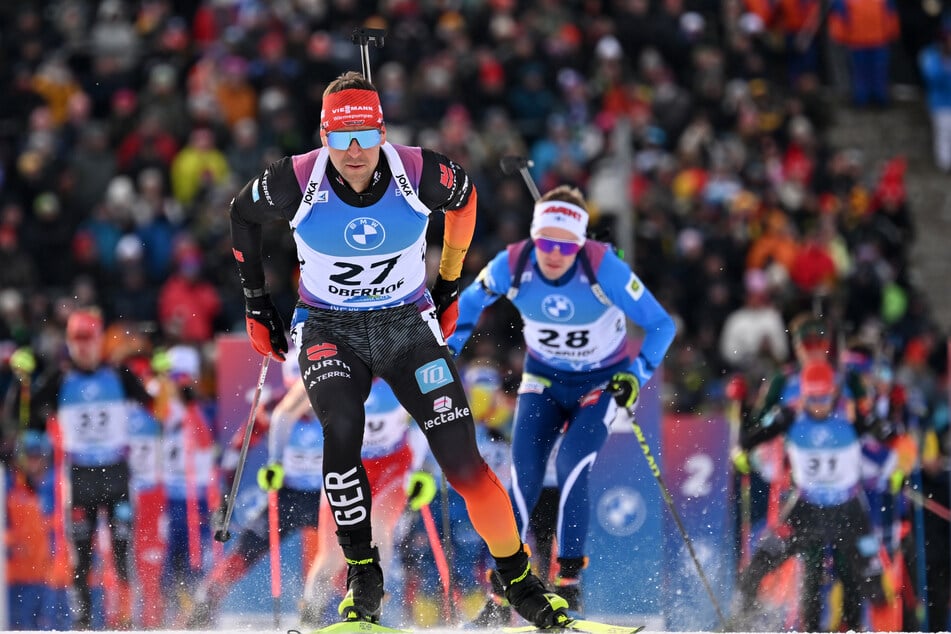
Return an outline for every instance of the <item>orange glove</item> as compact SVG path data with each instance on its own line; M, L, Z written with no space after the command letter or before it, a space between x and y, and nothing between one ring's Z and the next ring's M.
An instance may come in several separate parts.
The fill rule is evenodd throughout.
M456 330L458 315L459 280L447 281L438 274L431 292L443 336L448 339Z
M246 328L253 348L262 355L270 354L276 359L282 362L285 360L285 354L288 350L288 344L282 321L268 294L262 296L246 299Z

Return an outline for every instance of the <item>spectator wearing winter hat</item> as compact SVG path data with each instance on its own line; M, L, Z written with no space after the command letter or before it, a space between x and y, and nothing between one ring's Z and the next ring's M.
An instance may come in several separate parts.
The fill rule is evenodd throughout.
M160 287L158 299L158 319L163 332L171 341L194 343L202 343L212 340L216 331L216 321L222 312L222 304L220 294L214 286L202 276L203 263L204 257L197 244L187 239L177 247L174 257L175 270Z
M173 193L177 201L187 208L194 204L200 196L214 186L223 184L231 173L224 152L217 147L214 132L208 128L196 128L191 132L187 145L175 156L170 167L170 182Z
M112 293L109 313L113 318L137 322L145 322L153 319L157 313L157 288L149 282L143 258L144 246L142 240L134 234L127 234L118 241L116 248L116 268L118 279L118 292Z
M745 299L744 304L729 315L724 323L719 342L720 355L728 366L740 370L748 369L757 366L762 359L775 367L787 360L789 352L785 323L780 312L771 298L766 273L758 269L748 269L744 277Z

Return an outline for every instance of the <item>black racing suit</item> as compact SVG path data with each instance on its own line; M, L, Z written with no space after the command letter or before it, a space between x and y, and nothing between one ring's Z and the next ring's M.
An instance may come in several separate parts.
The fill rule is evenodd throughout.
M77 592L77 621L80 627L88 627L90 618L91 594L88 579L93 560L93 542L99 508L106 510L116 571L122 583L128 583L130 576L128 560L133 518L130 497L130 468L126 458L112 463L97 466L69 463L70 504L71 514L68 525L72 542L76 552L75 585ZM33 397L31 406L30 427L46 434L48 421L61 410L60 394L68 374L58 369L43 380ZM123 398L136 401L147 407L151 407L152 399L138 378L126 367L112 370L121 387L122 394L114 394L114 399ZM99 376L108 366L102 365L95 373L76 370L82 376ZM89 394L90 401L99 403L102 395ZM94 426L99 421L91 420L88 424Z
M322 424L325 437L323 465L324 489L333 510L339 542L345 547L371 544L370 487L361 460L365 415L364 405L374 376L383 378L415 421L422 427L432 450L451 484L465 497L473 524L495 555L510 555L518 546L517 531L507 494L478 452L471 414L461 381L449 351L438 332L432 300L427 292L410 302L398 306L366 310L340 310L299 302L293 320L302 376L312 404ZM291 222L309 184L295 172L294 156L272 163L263 174L243 187L231 206L232 234L244 289L263 288L265 281L260 251L262 224L280 220ZM424 150L416 189L420 201L431 210L450 213L465 206L474 191L463 169L438 153ZM381 197L392 190L392 172L383 152L368 191L356 194L328 160L324 180L332 191L323 191L353 209L382 204ZM438 381L428 383L420 376L434 367L442 373ZM418 253L412 267L426 266Z

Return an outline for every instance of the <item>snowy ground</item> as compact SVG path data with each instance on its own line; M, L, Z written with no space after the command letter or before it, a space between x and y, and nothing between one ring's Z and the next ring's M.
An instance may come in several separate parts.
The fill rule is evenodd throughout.
M113 632L109 634L222 634L222 632L247 632L251 634L287 634L287 629L245 629L223 630L143 630L139 632L126 630ZM475 634L495 634L495 630L445 629L432 628L434 629L416 630L428 634L457 634L464 632ZM656 630L644 630L642 634L709 634L705 632L663 632ZM87 632L77 632L75 634L90 634ZM73 632L65 632L62 634L74 634ZM785 634L777 632L771 634Z
M252 632L256 634L286 634L290 631L298 631L302 634L308 634L307 630L300 630L293 614L286 614L282 620L280 629L274 627L273 619L270 615L262 614L249 615L245 614L223 614L220 618L219 628L215 630L152 630L112 632L106 631L106 634L221 634L225 632ZM609 622L626 625L639 624L647 625L644 634L668 634L661 629L663 625L661 618L655 616L644 619L629 616L624 618L614 618ZM499 634L500 630L464 628L455 628L440 626L431 628L422 628L416 631L427 634L459 634L463 631L467 634ZM61 634L89 634L89 631L64 632ZM692 634L690 633L674 633L669 634ZM695 634L706 634L697 631Z
M222 632L248 632L252 634L287 634L287 629L240 629L228 630L223 629L219 630L209 630L204 632L193 630L144 630L140 632L125 631L121 632L116 632L113 634L222 634ZM433 629L417 630L426 634L459 634L459 632L470 632L474 634L488 634L494 630L446 629ZM660 630L643 630L643 634L710 634L706 632L664 632ZM782 632L769 632L765 634L786 634ZM75 634L88 634L88 632L76 632ZM65 632L62 634L74 634L73 632ZM886 634L902 634L900 633L882 633Z
M221 634L225 632L247 632L257 634L285 634L296 632L308 634L307 630L301 630L291 614L287 614L283 620L280 629L274 627L272 617L264 615L244 615L222 615L219 628L215 630L154 630L132 631L105 631L104 634ZM635 620L628 617L609 619L609 622L626 625L643 623L646 627L642 634L711 634L711 632L698 631L688 632L673 632L663 630L663 621L657 617ZM484 629L477 629L466 627L454 628L442 626L430 628L419 628L416 632L427 634L500 634L500 630ZM89 631L68 631L61 634L89 634ZM758 632L757 634L787 634L784 632ZM898 634L900 633L884 632L882 634ZM741 632L735 634L754 634Z

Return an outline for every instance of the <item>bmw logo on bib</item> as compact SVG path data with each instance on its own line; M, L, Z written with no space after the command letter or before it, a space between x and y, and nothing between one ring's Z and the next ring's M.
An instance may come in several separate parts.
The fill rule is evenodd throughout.
M569 298L563 295L549 295L544 298L542 305L542 309L547 316L555 321L566 321L572 318L574 314L574 308L573 304Z
M375 249L381 245L385 239L385 231L381 223L376 219L365 217L355 219L345 227L345 241L352 248L358 250L367 251Z

